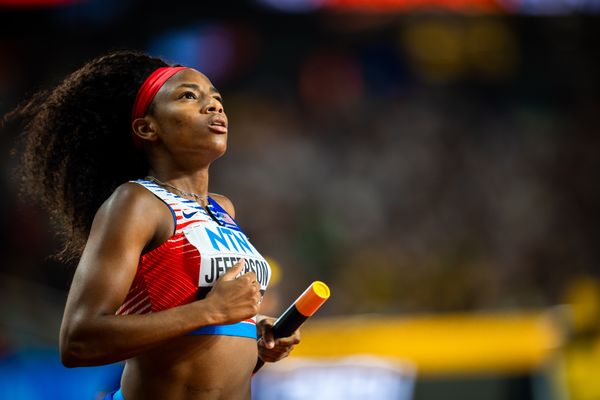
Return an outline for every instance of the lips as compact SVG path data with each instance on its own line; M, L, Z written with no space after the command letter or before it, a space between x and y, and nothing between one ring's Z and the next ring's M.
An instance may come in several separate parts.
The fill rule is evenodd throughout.
M227 119L221 116L215 116L210 119L208 125L211 130L217 133L221 133L222 134L227 133Z

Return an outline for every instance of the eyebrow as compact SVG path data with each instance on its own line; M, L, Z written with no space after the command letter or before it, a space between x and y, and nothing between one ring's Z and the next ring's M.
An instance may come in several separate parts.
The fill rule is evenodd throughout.
M183 83L179 85L178 86L177 88L183 87L195 89L199 91L200 91L200 87L196 84L190 83ZM212 93L219 94L220 96L220 92L213 86L212 85L209 89L210 92Z

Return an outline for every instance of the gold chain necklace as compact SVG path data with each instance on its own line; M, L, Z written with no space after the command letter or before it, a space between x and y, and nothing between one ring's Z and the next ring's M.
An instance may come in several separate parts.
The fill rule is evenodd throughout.
M184 191L170 184L163 182L152 176L146 176L145 179L153 182L161 186L170 188L178 192L178 194L184 197L191 197L196 201L201 203L208 202L208 195L201 195L194 193Z

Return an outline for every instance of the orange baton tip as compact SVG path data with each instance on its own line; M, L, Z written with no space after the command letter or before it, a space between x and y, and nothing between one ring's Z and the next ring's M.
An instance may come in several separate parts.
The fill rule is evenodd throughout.
M320 281L314 281L297 299L294 304L296 309L304 316L309 317L313 315L330 296L330 289L326 284Z

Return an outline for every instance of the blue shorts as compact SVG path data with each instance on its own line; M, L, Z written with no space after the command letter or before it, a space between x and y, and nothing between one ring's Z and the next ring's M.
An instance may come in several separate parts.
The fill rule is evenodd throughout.
M117 391L109 393L105 396L103 400L124 400L124 398L122 394L121 389L118 389Z

